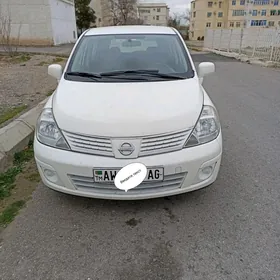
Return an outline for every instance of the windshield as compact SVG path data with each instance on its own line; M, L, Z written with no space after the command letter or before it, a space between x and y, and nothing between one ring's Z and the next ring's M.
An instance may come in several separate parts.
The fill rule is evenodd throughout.
M165 80L171 78L188 78L193 77L193 71L186 51L180 39L177 35L153 34L123 34L121 35L104 35L84 36L79 43L72 57L67 70L65 78L70 80L87 81L91 78L94 82L102 78L102 82L118 78L122 83L124 80L131 81L134 79L139 81L141 75L141 81L158 79ZM88 74L95 74L92 77Z

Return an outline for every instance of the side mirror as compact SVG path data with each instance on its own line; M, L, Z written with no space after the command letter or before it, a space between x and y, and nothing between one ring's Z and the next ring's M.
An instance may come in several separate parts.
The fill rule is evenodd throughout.
M203 62L199 64L198 69L198 76L201 83L203 82L203 78L209 74L215 72L215 67L214 63L208 62Z
M49 65L48 70L48 74L53 77L57 79L58 80L60 80L62 75L62 66L58 64L51 64L53 65Z

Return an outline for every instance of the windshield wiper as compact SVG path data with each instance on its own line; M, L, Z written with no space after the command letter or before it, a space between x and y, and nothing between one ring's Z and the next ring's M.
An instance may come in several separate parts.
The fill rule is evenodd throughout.
M154 70L148 69L150 70L139 69L141 70L133 70L117 71L100 73L101 76L104 77L114 76L125 75L137 75L146 76L163 78L170 79L185 79L185 77L177 75L169 74L159 73L159 70Z
M148 70L142 69L138 69L140 70L124 70L108 72L100 73L101 76L116 76L126 74L144 74L148 73L149 74L158 73L159 71L155 69L156 70L146 69Z
M69 75L83 77L90 78L95 80L98 79L106 78L111 78L119 80L123 80L140 81L146 81L147 79L143 77L129 77L131 78L125 77L118 77L118 75L117 74L115 78L114 76L116 75L104 75L104 76L96 73L80 72L69 72L65 74Z
M102 78L100 74L85 72L66 72L67 75L76 76L82 77L95 78Z
M152 76L161 78L172 79L176 79L174 80L181 79L186 79L185 77L178 75L169 74L159 73L148 73L146 74L145 72L145 75L148 75L152 77Z

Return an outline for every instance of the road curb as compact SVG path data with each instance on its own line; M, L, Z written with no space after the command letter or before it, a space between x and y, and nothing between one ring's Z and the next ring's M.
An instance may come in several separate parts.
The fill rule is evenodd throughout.
M30 51L20 51L16 53L18 54L16 55L22 55L27 54L34 55L38 55L58 57L69 58L70 54L62 53L61 54L59 53L42 52ZM0 50L0 55L4 56L8 56L10 55Z
M270 67L274 68L276 67L280 67L280 63L279 63L272 61L263 61L259 59L255 58L248 57L248 56L243 54L233 53L215 50L204 48L204 50L217 54L223 56L227 57L234 58L239 61L254 65L258 65L264 67Z
M38 118L44 106L48 99L47 97L46 99L39 103L38 105L22 115L18 118L13 121L6 126L0 129L0 172L3 172L11 163L13 159L14 153L19 152L27 146L29 141L33 139L35 126Z

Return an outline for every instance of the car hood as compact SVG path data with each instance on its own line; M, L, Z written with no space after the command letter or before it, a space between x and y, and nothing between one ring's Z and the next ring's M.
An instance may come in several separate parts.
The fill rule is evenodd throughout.
M203 92L200 84L196 78L183 80L154 82L128 83L103 83L81 82L61 80L53 99L53 112L58 125L61 129L69 132L99 136L124 137L129 137L158 134L182 130L193 127L195 124L201 112L203 103Z

